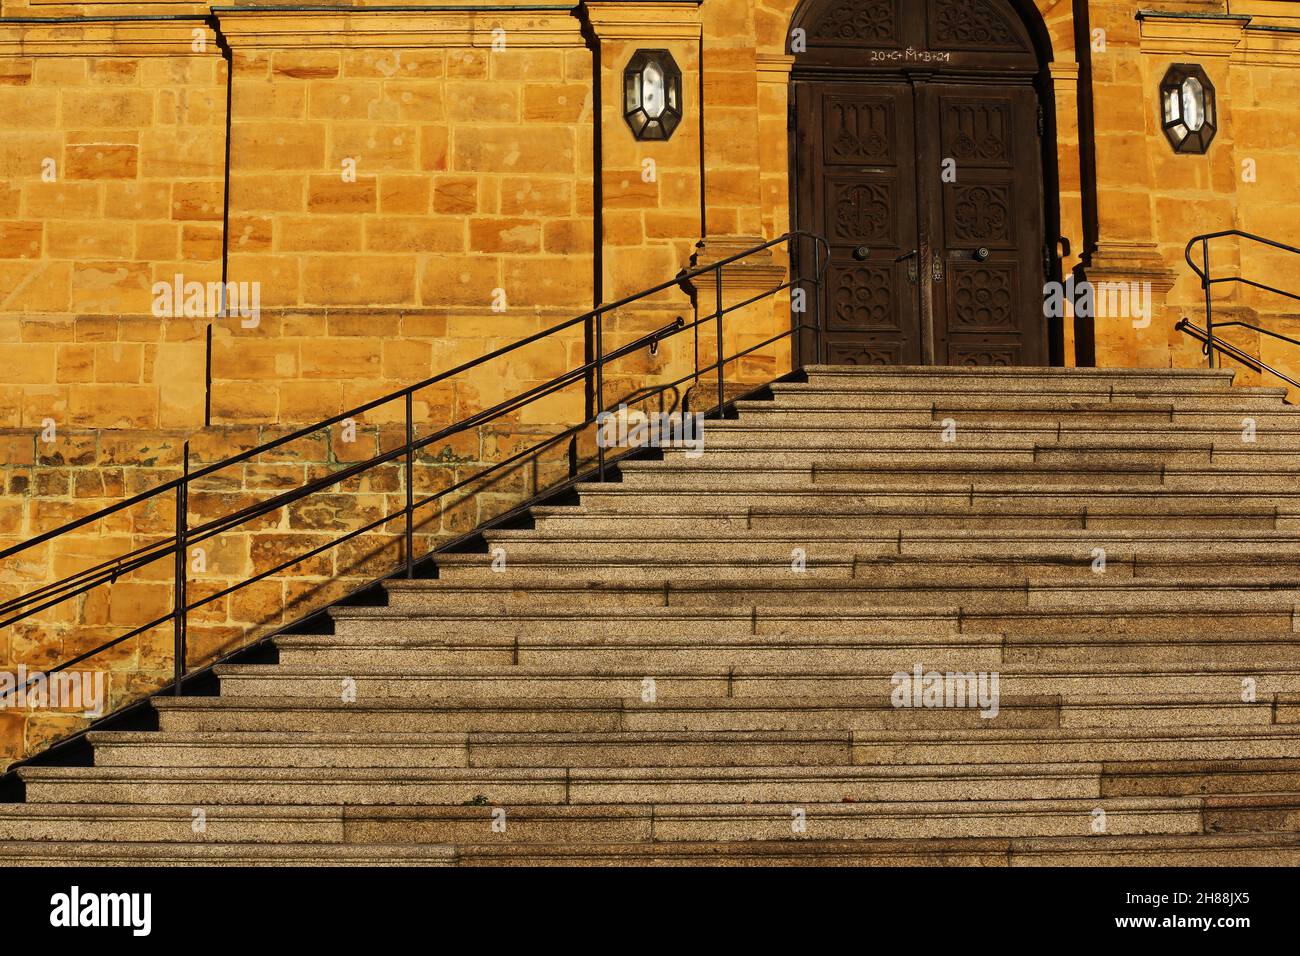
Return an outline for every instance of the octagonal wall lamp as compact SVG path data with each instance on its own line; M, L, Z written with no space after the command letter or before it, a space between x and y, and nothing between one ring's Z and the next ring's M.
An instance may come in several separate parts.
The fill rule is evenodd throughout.
M1186 154L1205 154L1217 131L1217 113L1215 88L1203 68L1195 64L1172 64L1160 84L1162 127L1175 152Z
M638 50L629 61L624 73L625 118L636 139L644 141L667 141L671 136L682 120L682 73L668 50Z

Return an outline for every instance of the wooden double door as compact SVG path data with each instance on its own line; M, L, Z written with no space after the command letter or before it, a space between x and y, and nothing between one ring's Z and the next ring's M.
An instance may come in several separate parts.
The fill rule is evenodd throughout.
M1044 365L1048 356L1042 292L1046 268L1040 102L1031 81L1019 78L949 78L933 74L800 80L793 82L796 221L800 227L825 237L831 245L819 315L822 355L808 358L834 364L995 366Z

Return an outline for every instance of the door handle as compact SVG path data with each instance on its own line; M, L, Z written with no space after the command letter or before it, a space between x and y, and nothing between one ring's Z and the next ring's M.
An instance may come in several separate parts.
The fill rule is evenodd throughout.
M934 282L938 283L943 281L944 276L943 257L936 251L932 257L932 277Z
M908 264L907 273L909 282L916 284L919 278L918 273L918 268L919 254L918 250L914 249L895 258L895 262L901 262L908 259Z
M988 248L984 247L980 247L972 253L972 255L975 261L982 262L987 261L990 256L990 252Z
M870 256L870 249L866 246L860 246L855 248L852 255L855 260L860 261L864 261Z

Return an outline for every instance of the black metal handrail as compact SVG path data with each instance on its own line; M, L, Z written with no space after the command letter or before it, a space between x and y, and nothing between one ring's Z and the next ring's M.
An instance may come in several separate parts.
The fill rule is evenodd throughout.
M0 603L0 628L8 627L164 558L173 557L173 607L170 612L30 677L21 687L74 666L168 622L173 622L173 680L159 689L180 693L187 670L186 647L190 613L399 518L404 518L403 563L381 579L402 574L413 578L416 564L414 529L416 512L469 485L568 440L570 444L570 483L577 478L576 437L606 413L604 369L611 362L708 323L716 327L717 357L712 365L700 367L697 353L693 371L670 382L637 392L641 401L717 371L717 404L706 413L721 415L727 406L725 366L768 346L802 332L813 333L817 361L823 355L820 317L810 327L794 311L790 328L731 355L724 356L724 316L795 287L812 286L812 314L818 318L829 248L824 238L808 232L795 231L695 269L685 270L673 279L589 311L424 380L192 472L189 443L183 446L181 476L1 551L1 561L140 504L174 494L175 531L141 547ZM186 556L190 547L383 465L404 462L405 507L193 602L187 596ZM402 445L191 528L189 521L188 495L194 482L399 399L405 406L405 440ZM412 400L419 391L588 321L593 324L595 357L579 366L421 438L416 438ZM468 429L479 427L594 375L594 397L583 420L417 501L414 492L413 476L416 454L422 449ZM604 347L604 315L676 287L691 290L696 279L713 274L716 303L713 312L689 322L681 318L606 353ZM729 306L724 305L723 268L784 244L790 256L790 278L774 287ZM605 444L598 441L593 479L604 482L607 468ZM803 242L811 244L812 272L803 276L798 266ZM21 689L11 686L0 699Z
M1231 275L1216 277L1211 273L1210 256L1211 241L1228 237L1247 240L1291 254L1300 255L1300 248L1237 229L1207 233L1193 237L1186 245L1184 256L1188 264L1201 281L1205 304L1205 328L1200 328L1183 317L1174 328L1200 342L1210 368L1216 368L1216 353L1221 353L1257 372L1267 372L1295 387L1300 387L1300 382L1263 362L1261 358L1250 355L1240 348L1215 335L1216 328L1237 327L1247 329L1300 347L1300 341L1258 325L1238 320L1215 323L1213 311L1212 288L1215 284L1236 283L1295 300L1300 301L1300 293L1291 292L1244 276L1238 272ZM1192 249L1199 244L1201 249L1201 266L1192 259Z

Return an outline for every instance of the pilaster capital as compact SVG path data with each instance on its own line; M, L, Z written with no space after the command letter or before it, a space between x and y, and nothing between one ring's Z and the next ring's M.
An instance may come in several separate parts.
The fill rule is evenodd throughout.
M587 0L580 5L581 14L597 39L617 41L697 40L702 37L702 21L700 15L700 0Z

